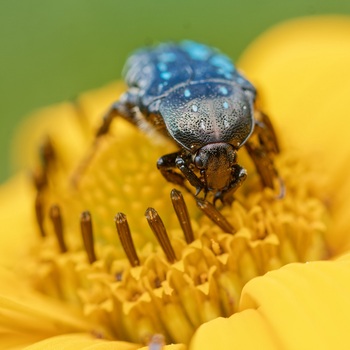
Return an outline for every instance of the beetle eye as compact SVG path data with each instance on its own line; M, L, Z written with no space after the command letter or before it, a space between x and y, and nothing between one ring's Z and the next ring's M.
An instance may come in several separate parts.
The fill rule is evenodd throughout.
M203 169L204 167L204 165L203 161L199 155L197 155L194 160L195 166L199 169Z

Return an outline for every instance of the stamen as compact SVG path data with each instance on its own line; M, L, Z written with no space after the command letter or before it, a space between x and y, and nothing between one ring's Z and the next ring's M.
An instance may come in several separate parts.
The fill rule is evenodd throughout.
M164 225L157 211L153 208L148 208L145 213L148 222L150 227L155 235L169 262L173 264L176 260L175 253L171 244Z
M187 207L181 192L175 189L174 188L171 192L171 198L175 212L179 221L181 227L184 233L186 242L189 244L194 241L194 236L191 224L190 218Z
M125 214L124 214L120 212L115 216L115 221L116 227L120 241L125 252L130 263L133 267L141 265L135 249L127 219Z
M36 219L39 229L40 233L42 237L46 237L46 234L43 223L44 223L44 207L41 193L39 192L38 192L35 199L35 209Z
M67 248L64 239L63 227L62 218L59 206L57 205L52 205L50 209L50 210L49 214L52 221L54 230L59 246L61 252L63 253L67 252Z
M47 179L45 175L42 170L37 169L36 171L31 174L32 179L35 189L39 192L44 189L44 188L47 184Z
M44 223L44 205L42 197L43 197L42 193L43 189L47 186L47 175L49 167L55 157L55 153L50 139L48 136L41 146L40 151L41 165L37 171L32 174L32 179L37 192L35 200L35 210L36 218L41 236L45 238L46 234L43 223Z
M81 227L81 231L85 248L90 264L91 264L96 261L96 257L94 247L92 221L90 212L86 211L84 211L81 215L81 221L80 219Z
M231 224L227 221L227 219L216 209L214 205L205 200L199 199L196 200L197 206L204 212L206 216L222 229L225 232L230 233L234 233L235 231Z
M54 159L55 157L54 147L53 146L50 138L48 136L43 143L40 148L40 154L43 168L44 168L46 172L48 168Z

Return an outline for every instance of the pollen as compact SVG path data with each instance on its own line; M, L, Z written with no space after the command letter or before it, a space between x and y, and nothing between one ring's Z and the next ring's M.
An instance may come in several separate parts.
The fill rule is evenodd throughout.
M72 175L92 143L87 135L81 155L75 159L67 156L62 150L65 140L64 133L50 139L55 156L50 161L50 167L39 166L37 171L45 181L36 181L37 196L33 201L33 209L36 213L38 236L37 246L33 248L27 271L39 291L81 308L85 315L97 327L91 331L103 338L135 342L155 349L171 343L188 343L196 329L202 324L220 316L227 317L238 311L238 303L242 289L249 280L292 262L305 262L329 258L330 253L325 240L325 233L330 222L326 199L322 195L322 174L313 167L313 157L294 153L286 149L276 158L276 166L286 189L285 197L281 198L271 189L262 187L255 169L244 152L240 151L240 163L245 164L249 175L243 186L239 189L231 206L214 205L204 198L196 198L182 188L177 188L165 181L156 168L156 161L161 155L175 151L174 145L165 139L146 136L139 130L121 120L116 120L110 133L99 142L95 156L76 184L71 182ZM93 131L92 119L85 113L98 98L93 94L80 99L81 106L75 110L84 136L90 127Z

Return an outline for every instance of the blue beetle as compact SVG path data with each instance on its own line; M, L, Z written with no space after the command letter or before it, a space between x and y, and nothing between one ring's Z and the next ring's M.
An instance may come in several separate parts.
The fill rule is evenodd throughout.
M236 190L243 182L247 175L246 170L237 163L237 152L244 144L255 164L264 186L273 187L277 174L273 162L273 157L278 151L278 145L275 133L268 117L255 107L256 90L253 85L238 72L230 59L216 49L191 41L183 41L177 44L167 43L137 51L128 60L125 67L125 79L129 88L111 108L105 116L96 136L98 138L107 133L112 121L116 116L120 116L141 129L152 129L160 132L176 142L179 147L178 152L162 156L157 163L158 168L166 180L179 185L190 191L188 183L195 188L196 197L203 190L205 198L210 191L214 196L214 203L218 198L224 203L230 203Z

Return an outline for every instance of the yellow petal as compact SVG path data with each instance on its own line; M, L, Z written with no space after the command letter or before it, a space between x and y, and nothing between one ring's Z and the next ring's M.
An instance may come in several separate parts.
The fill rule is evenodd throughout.
M71 156L78 156L83 144L79 121L79 115L74 105L70 103L61 103L61 104L49 107L43 108L24 120L17 132L16 137L13 142L13 162L16 169L20 168L25 169L35 169L35 161L38 157L40 147L43 143L48 135L54 139L54 144L69 160ZM61 137L64 132L64 138Z
M348 155L350 147L348 134L350 109L348 98L350 94L350 18L337 16L305 18L284 23L270 30L259 38L246 50L239 63L242 68L258 87L263 99L265 109L273 118L278 127L280 137L286 147L306 151L318 149L322 151L322 157L327 156L330 162L329 166L333 167L341 159Z
M243 289L240 305L242 311L227 319L218 319L201 326L193 338L190 349L222 349L236 348L241 349L255 349L259 348L268 349L350 349L350 339L349 327L350 319L350 302L348 296L350 292L350 282L349 278L350 264L350 254L340 260L332 262L315 262L303 264L290 264L278 270L252 280Z
M273 341L270 337L268 327L265 323L262 317L253 310L246 310L227 319L223 318L218 318L202 325L195 334L190 345L190 350L205 350L214 349L218 350L225 349L238 349L242 350L251 349L265 349L263 350L275 349ZM236 336L240 334L242 336Z
M69 334L49 338L24 348L23 350L44 350L49 349L56 350L137 350L148 350L149 346L140 348L139 345L120 341L110 341L95 339L89 334ZM181 344L173 344L162 347L163 350L184 350L187 348Z
M23 350L44 350L48 349L57 350L134 350L138 349L138 345L124 342L100 340L95 338L88 334L68 334L49 338L27 347Z
M350 94L350 17L340 16L319 17L298 19L287 22L273 28L254 41L241 58L239 64L257 86L264 102L262 107L271 115L277 127L279 136L285 148L298 150L320 160L320 178L326 173L330 179L324 191L325 201L329 202L332 213L332 226L325 235L331 252L343 252L348 250L350 244L346 244L350 225L348 218L350 191L350 184L348 177L350 146L349 130L350 126L350 105L348 101Z
M1 250L0 261L0 266L12 266L16 263L23 253L27 251L32 241L37 237L36 228L33 219L33 213L34 209L32 191L27 181L27 177L23 174L18 175L2 186L0 193L0 220L1 224L0 241Z
M60 151L60 156L64 157L66 161L75 160L83 155L88 141L90 144L91 130L87 127L93 125L95 129L101 119L103 114L118 97L125 88L123 84L119 82L111 84L101 91L92 91L82 94L75 103L66 102L44 108L35 112L23 121L17 131L16 136L13 142L13 161L15 168L33 169L35 164L35 160L40 147L47 136L49 136L54 145L54 147Z
M67 332L92 330L93 326L83 319L82 314L68 305L40 294L31 290L19 276L0 267L0 326L1 344L2 348L9 347L13 347L34 342L57 334L61 334Z
M349 299L350 287L349 273L350 269L350 255L339 260L332 262L316 262L304 264L290 264L277 271L271 272L262 277L255 278L247 284L243 290L240 306L242 311L227 319L218 319L201 326L193 338L190 349L212 349L207 344L218 344L215 349L227 349L231 348L248 349L350 349L350 341L349 325L350 319L350 303Z

